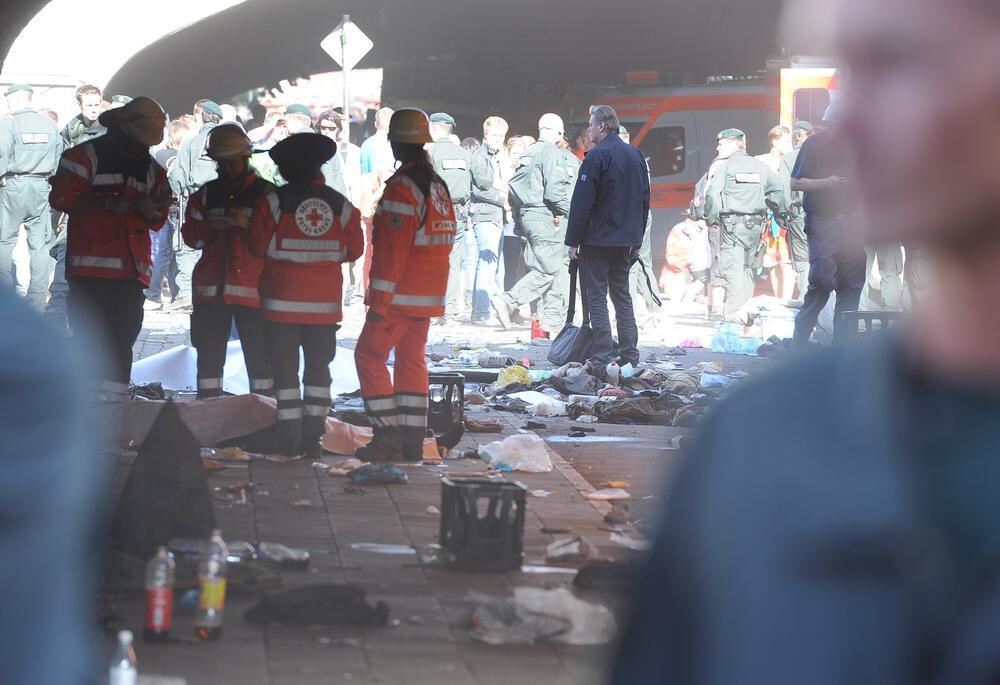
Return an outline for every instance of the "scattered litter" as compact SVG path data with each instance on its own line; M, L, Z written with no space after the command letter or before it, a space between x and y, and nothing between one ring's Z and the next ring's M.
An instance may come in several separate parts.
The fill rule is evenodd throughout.
M329 470L329 465L323 462L317 461L311 464L311 467L315 469L325 470Z
M455 555L437 543L433 543L422 546L418 554L421 564L428 566L447 566L455 561Z
M625 490L621 488L603 488L588 493L584 493L584 498L595 501L613 501L630 499L631 495Z
M630 378L635 372L635 368L631 363L627 363L627 364L621 367L621 374L622 378Z
M309 552L303 549L291 548L279 543L265 542L260 542L257 547L257 556L260 560L273 562L281 565L282 567L292 569L304 569L309 565L311 557Z
M611 488L615 488L626 489L632 487L632 485L629 481L613 480L611 481L607 481L600 483L597 487L600 489Z
M737 379L721 374L704 372L701 377L701 388L724 388L732 386L737 383Z
M471 628L470 635L473 639L495 646L504 645L533 645L540 641L544 641L569 632L572 628L572 622L566 618L523 611L513 599L500 599L477 593L470 593L468 598L474 605L469 620Z
M607 523L613 525L622 525L628 523L629 510L628 505L617 502L613 502L613 510L605 515L603 520Z
M467 405L474 406L478 406L485 405L487 399L483 395L478 392L469 392L465 394L465 401Z
M321 625L342 625L382 627L387 624L390 611L388 605L381 601L373 606L366 600L366 592L357 585L311 585L267 595L245 613L245 619L253 623L264 624L276 623L286 625L308 626Z
M396 466L387 464L368 464L350 472L349 477L353 483L361 485L377 485L404 484L408 483L408 476L403 470Z
M598 422L598 417L593 415L579 415L575 420L582 423L594 423Z
M368 492L362 488L348 486L343 489L346 494L359 494L364 495Z
M538 497L542 498L550 496L552 493L546 490L541 489L537 490L533 490L529 491L529 494L534 497Z
M431 515L440 516L440 510L435 506L431 505L426 508L425 511L427 514Z
M690 436L686 435L678 435L670 438L668 444L670 448L677 449L682 449L690 444Z
M704 373L711 373L720 374L724 372L724 366L722 362L718 361L707 361L698 363L697 368L701 370Z
M469 418L465 418L465 428L471 433L500 433L504 430L502 426L499 422L493 421L481 421Z
M610 535L611 542L635 551L647 551L653 547L648 540L634 538L628 535L614 532Z
M515 383L529 385L533 382L529 371L525 367L518 365L513 365L508 367L501 369L498 375L498 379L495 386L498 389L506 387Z
M540 530L543 534L558 535L564 534L568 534L572 533L572 529L568 527L544 527Z
M587 437L587 432L579 430L574 430L569 433L567 437L576 438L580 438Z
M277 454L269 454L265 456L265 460L274 463L291 463L302 459L302 455L293 455L293 456Z
M521 429L528 430L535 430L546 429L548 428L547 424L537 421L533 421L529 420Z
M201 458L221 462L245 462L250 461L250 456L242 449L238 447L228 447L224 448L201 448Z
M576 570L571 568L537 565L523 565L521 568L521 572L531 574L545 575L550 574L569 574L576 573Z
M606 607L578 599L567 588L549 589L522 587L515 589L513 599L500 599L474 594L469 597L476 605L471 615L472 637L484 643L495 645L529 645L544 641L552 641L575 645L596 645L608 643L614 638L617 628L613 614Z
M361 467L365 464L361 460L354 458L347 459L338 461L328 466L327 473L332 476L343 476L347 475Z
M417 554L417 550L410 546L406 545L402 545L378 543L352 543L351 549L373 553L397 556L413 556Z
M519 400L527 404L527 409L528 413L534 416L562 416L567 414L567 404L563 401L550 396L542 392L529 390L508 395L511 399Z
M548 472L552 470L552 463L543 439L533 433L522 433L507 438L502 441L492 442L479 448L479 455L494 468L502 470L534 472Z
M303 499L293 502L292 505L294 507L300 507L305 508L312 507L313 503L308 499Z
M254 560L257 556L257 550L251 543L244 541L230 541L226 540L227 556L227 562L232 563L237 563Z
M551 562L576 563L596 558L599 554L597 548L591 543L581 536L575 536L556 540L547 546L546 555L546 561Z
M628 396L626 390L618 387L607 387L598 392L598 397L604 398L605 397L623 399Z

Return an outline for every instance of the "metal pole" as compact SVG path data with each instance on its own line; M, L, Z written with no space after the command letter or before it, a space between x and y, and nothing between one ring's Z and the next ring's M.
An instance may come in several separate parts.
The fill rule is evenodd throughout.
M344 136L345 144L341 146L343 148L342 152L345 160L348 146L350 139L350 121L349 98L349 81L350 71L347 54L347 37L348 27L350 23L350 16L345 14L343 17L343 30L341 33L342 61L343 69L343 99L344 121Z

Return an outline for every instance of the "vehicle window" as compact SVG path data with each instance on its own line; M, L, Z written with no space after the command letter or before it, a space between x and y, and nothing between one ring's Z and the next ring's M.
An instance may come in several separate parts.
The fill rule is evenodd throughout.
M648 159L651 177L670 176L684 171L686 158L686 144L685 129L681 127L662 127L651 129L643 139L639 146L641 150Z
M822 122L822 118L831 102L830 94L825 88L803 88L795 91L793 97L793 121L807 121L812 124L816 125Z

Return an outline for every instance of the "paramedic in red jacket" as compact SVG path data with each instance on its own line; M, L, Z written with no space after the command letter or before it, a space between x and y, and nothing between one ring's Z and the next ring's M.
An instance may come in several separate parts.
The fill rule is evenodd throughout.
M260 286L261 308L266 324L266 336L274 375L278 414L278 437L283 453L318 457L331 400L331 377L329 367L336 350L336 335L342 316L342 263L354 261L363 254L364 244L360 213L343 195L325 185L320 169L337 151L332 139L315 133L297 133L280 142L268 152L289 184L267 193L257 204L251 223L250 252L265 259ZM300 388L299 371L300 347L304 358L304 403Z
M273 388L273 380L264 340L264 321L260 311L259 283L264 260L249 253L247 242L252 213L258 201L275 186L260 177L250 168L251 143L242 128L234 123L213 128L208 138L207 155L218 165L218 178L206 184L190 197L182 233L185 244L202 253L193 273L193 311L191 317L191 341L197 352L197 373L198 397L202 399L223 396L223 374L230 331L234 321L238 332L249 380L250 392L269 396Z
M432 142L426 113L415 109L402 109L393 114L388 134L394 155L401 166L387 182L374 218L374 251L366 302L370 311L354 352L366 410L373 422L374 438L370 444L356 451L359 459L420 461L427 423L428 381L425 352L430 319L444 316L451 246L455 237L456 224L451 199L444 181L436 175L423 145ZM394 376L392 381L385 366L391 349L395 348Z
M119 401L127 398L132 362L132 348L142 327L144 290L149 284L152 270L150 232L163 226L171 197L164 170L150 157L149 148L162 142L166 118L161 107L150 98L137 97L125 106L105 112L98 120L108 129L107 134L67 150L62 156L58 170L51 180L50 205L68 215L66 273L69 286L67 309L70 326L78 337L88 327L99 335L93 337L96 357L105 360L100 391L105 400Z

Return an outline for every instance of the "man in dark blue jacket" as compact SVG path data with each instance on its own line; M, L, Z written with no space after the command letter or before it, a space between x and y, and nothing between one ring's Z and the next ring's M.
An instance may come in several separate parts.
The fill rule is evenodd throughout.
M572 200L565 243L570 247L570 259L577 260L583 293L587 300L595 340L589 365L600 375L612 359L613 345L607 300L609 293L616 312L619 346L618 364L639 363L638 334L629 287L630 270L642 243L650 207L650 189L648 169L642 153L636 148L623 142L619 135L620 124L616 112L610 106L598 105L592 108L588 133L596 146L588 153L581 167Z

